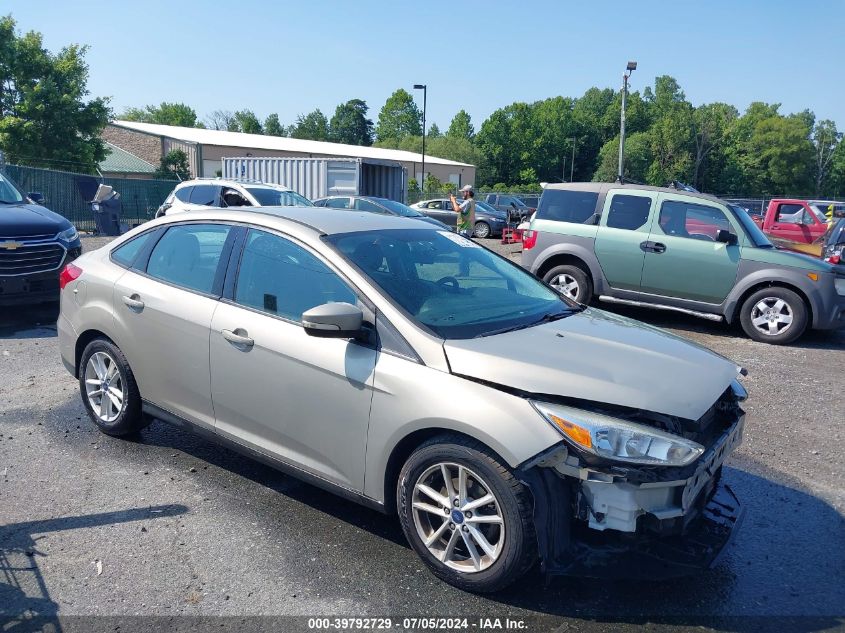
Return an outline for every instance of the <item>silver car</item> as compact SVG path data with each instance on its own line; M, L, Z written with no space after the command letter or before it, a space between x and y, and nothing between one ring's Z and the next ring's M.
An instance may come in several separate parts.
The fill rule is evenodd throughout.
M76 378L91 420L106 434L121 436L139 431L153 419L188 427L313 483L388 513L397 513L409 544L440 579L470 591L496 591L517 579L539 561L545 573L597 573L596 564L643 569L689 569L712 564L739 517L739 503L719 478L721 464L742 438L744 394L737 365L701 347L628 319L577 305L509 261L467 239L416 220L367 213L282 207L231 212L206 210L157 219L76 260L63 271L58 333L63 363Z

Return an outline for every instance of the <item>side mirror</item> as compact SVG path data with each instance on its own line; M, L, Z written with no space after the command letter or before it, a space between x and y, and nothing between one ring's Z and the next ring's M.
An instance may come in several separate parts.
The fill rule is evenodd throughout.
M725 229L720 229L717 233L716 238L716 242L719 242L731 245L737 244L738 240L737 235Z
M36 204L43 205L45 200L43 194L38 192L30 192L26 195L32 202Z
M302 325L308 335L324 338L353 338L361 333L363 322L363 311L357 306L347 303L329 303L317 306L304 312L302 316Z

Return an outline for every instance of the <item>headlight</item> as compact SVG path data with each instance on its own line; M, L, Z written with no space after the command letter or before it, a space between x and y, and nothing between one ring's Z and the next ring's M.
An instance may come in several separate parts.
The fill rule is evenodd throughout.
M73 242L79 238L78 230L73 226L69 227L71 228L65 230L58 233L57 237L67 242Z
M603 458L629 463L668 466L684 466L696 460L704 452L704 447L697 443L650 427L591 412L559 405L537 402L531 402L535 409L565 437L576 448Z
M834 284L837 294L841 295L845 295L845 278L841 277L834 277Z

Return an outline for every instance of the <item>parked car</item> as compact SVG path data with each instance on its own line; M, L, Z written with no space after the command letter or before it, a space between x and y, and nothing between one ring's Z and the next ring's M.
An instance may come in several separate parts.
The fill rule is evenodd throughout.
M262 206L313 206L311 202L290 189L279 185L263 183L257 181L215 179L194 179L179 183L156 212L156 217L175 213L200 209L216 208Z
M190 428L344 497L388 513L398 513L407 541L436 576L464 590L495 591L515 581L541 560L547 573L589 573L598 564L640 564L686 571L710 565L727 541L740 511L739 502L719 478L722 463L741 441L744 423L739 366L707 349L628 319L578 306L509 261L465 238L414 219L288 207L227 212L210 210L153 220L65 268L57 338L64 365L78 379L81 398L93 423L108 435L123 436L140 430L153 418Z
M440 221L430 217L404 204L389 199L369 196L332 196L314 200L313 204L318 207L323 207L355 210L420 219L444 230L455 230L451 227Z
M777 239L793 242L806 243L813 243L823 236L827 228L827 221L825 214L807 201L795 199L771 199L764 215L760 216L755 215L751 216L765 234Z
M535 210L538 208L540 195L524 195L518 196L526 206Z
M500 194L495 193L486 195L484 202L503 212L507 213L516 223L524 220L536 211L536 207L532 207L525 204L518 196L511 194Z
M596 183L551 184L544 192L536 215L523 239L522 265L576 301L587 305L595 297L603 301L678 311L717 321L740 322L747 335L756 340L771 343L788 343L798 338L806 328L827 329L845 327L845 275L820 259L775 248L743 209L711 196L666 188Z
M475 222L473 236L479 238L500 237L507 224L507 217L505 213L481 205L476 201ZM452 208L450 199L436 199L424 200L412 205L411 208L416 210L447 225L455 231L457 224L457 214Z
M825 241L821 255L824 260L830 263L839 265L840 264L845 265L845 208L834 210L829 230L825 237Z
M25 196L11 180L0 174L0 306L31 304L59 301L59 278L62 267L80 255L82 250L79 234L69 220L33 201L44 198L35 192Z

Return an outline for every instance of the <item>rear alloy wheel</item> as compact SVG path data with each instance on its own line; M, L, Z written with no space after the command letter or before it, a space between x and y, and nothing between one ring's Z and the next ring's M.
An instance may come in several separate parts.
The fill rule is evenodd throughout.
M486 222L480 221L475 223L473 236L480 239L485 239L491 236L491 228Z
M553 268L544 275L544 281L568 298L578 303L586 305L591 302L593 294L593 290L591 281L588 275L579 267L572 265L561 265Z
M133 373L121 350L107 339L96 339L86 346L80 361L79 382L82 399L89 416L101 431L112 436L124 436L138 431L148 424L141 411L141 399Z
M802 299L794 292L788 289L779 287L769 287L761 290L751 295L742 305L740 320L744 331L752 339L773 344L785 344L796 340L806 329L808 321L807 309Z
M412 547L436 576L448 583L467 591L488 592L502 589L522 576L536 560L536 547L529 494L520 481L481 444L463 437L444 436L427 441L411 455L401 471L397 492L397 503L403 530Z

